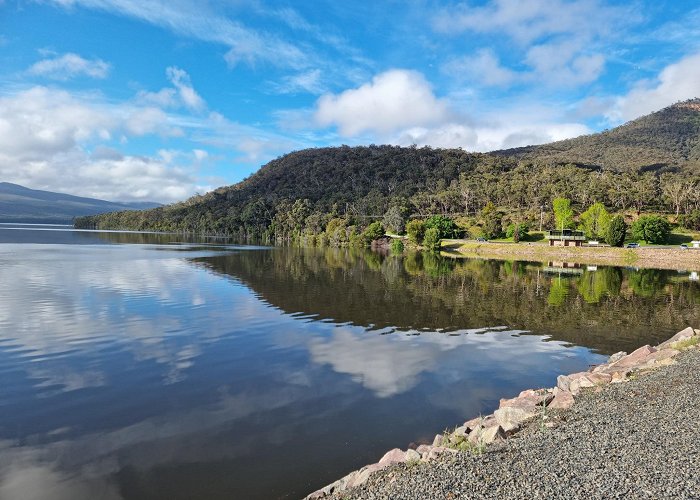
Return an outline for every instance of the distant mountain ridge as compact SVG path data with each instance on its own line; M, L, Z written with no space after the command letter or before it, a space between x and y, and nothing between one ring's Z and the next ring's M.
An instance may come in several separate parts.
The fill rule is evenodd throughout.
M16 184L5 182L0 182L0 222L55 223L71 224L75 217L86 216L109 212L127 210L138 210L158 207L162 204L150 202L142 202L128 203L114 202L47 191L31 189Z

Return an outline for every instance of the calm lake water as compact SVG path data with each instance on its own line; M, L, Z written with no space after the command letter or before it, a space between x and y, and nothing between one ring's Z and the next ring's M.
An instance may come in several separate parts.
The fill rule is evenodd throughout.
M434 434L497 407L498 400L530 387L553 386L558 374L583 370L614 352L664 340L688 324L700 325L700 287L693 272L584 267L450 259L418 254L400 258L357 251L250 247L220 244L217 240L186 242L176 236L68 231L61 227L43 228L0 225L0 499L179 499L298 498L379 457L390 448L431 441Z

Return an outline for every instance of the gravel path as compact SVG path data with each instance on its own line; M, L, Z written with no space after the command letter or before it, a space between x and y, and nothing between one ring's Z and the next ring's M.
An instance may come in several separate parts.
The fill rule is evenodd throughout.
M401 464L376 473L362 486L338 494L337 499L442 499L471 498L546 499L671 498L700 499L700 349L682 352L676 359L678 364L660 368L650 373L642 374L626 383L604 386L600 392L581 395L572 409L547 415L554 427L546 428L537 422L504 443L491 446L481 457L465 452L440 458L429 463Z

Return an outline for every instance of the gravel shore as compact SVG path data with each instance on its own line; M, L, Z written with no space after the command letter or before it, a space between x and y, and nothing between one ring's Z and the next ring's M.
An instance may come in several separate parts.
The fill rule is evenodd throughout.
M671 498L700 499L700 350L694 349L683 352L675 358L677 364L662 367L648 373L638 374L625 383L607 385L581 395L570 410L548 412L546 423L537 419L526 429L504 442L492 445L481 455L465 452L445 454L430 462L402 463L373 474L366 484L336 494L335 499L436 499L481 498L536 499Z

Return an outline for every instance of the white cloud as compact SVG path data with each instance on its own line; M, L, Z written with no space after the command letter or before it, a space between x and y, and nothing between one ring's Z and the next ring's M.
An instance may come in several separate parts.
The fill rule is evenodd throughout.
M321 69L315 69L291 75L282 78L280 82L270 82L269 85L273 92L281 94L294 94L302 92L313 94L321 94L325 88L321 80L322 74Z
M58 80L66 80L83 75L93 78L102 79L106 78L111 68L110 64L100 59L89 60L73 53L68 53L63 55L39 61L30 67L28 71L30 74L44 76Z
M185 198L202 187L196 185L193 172L187 170L187 166L174 165L157 158L125 155L103 144L115 135L124 134L135 136L157 133L164 135L176 135L181 131L174 123L178 120L157 108L141 108L129 103L117 104L109 103L86 96L77 96L65 91L43 87L34 87L14 94L0 97L0 176L3 180L33 187L112 200L138 200L175 201ZM89 154L90 144L96 144L94 154Z
M239 22L214 12L206 3L193 0L181 0L176 2L161 0L53 0L56 4L66 7L79 6L111 12L138 19L169 30L181 35L205 41L218 43L228 46L229 50L225 57L226 61L233 66L242 62L253 64L259 61L275 66L301 69L309 65L312 58L298 47L275 36L264 32L249 29Z
M461 80L466 80L479 83L490 86L507 86L514 82L518 75L518 73L502 66L496 54L490 49L482 49L477 51L474 55L469 55L453 59L449 61L443 66L443 70L452 77Z
M194 110L202 110L205 106L204 100L199 96L192 86L189 74L180 68L174 67L168 67L166 70L166 74L171 83L175 86L182 101L186 106Z
M473 7L466 3L462 3L452 8L443 10L434 18L434 26L437 30L450 33L465 31L480 33L494 33L512 38L522 44L527 45L539 39L555 36L564 35L588 39L609 33L621 20L630 20L634 17L630 8L619 8L606 5L598 0L530 0L526 2L519 0L493 0L482 6Z
M450 116L447 104L444 100L436 98L429 84L419 72L405 70L391 70L374 77L372 81L357 88L347 90L337 95L329 94L322 96L316 103L315 121L322 126L337 126L342 136L351 136L368 131L386 133L410 127L431 125L443 122Z
M568 41L560 43L550 43L532 46L526 53L526 63L534 69L530 77L532 79L542 78L544 84L575 85L587 83L598 79L604 69L605 59L601 54L582 54L578 43Z
M665 67L654 80L640 80L627 94L617 98L607 117L612 123L617 123L630 120L660 109L679 101L700 97L700 52L685 57L679 61Z

